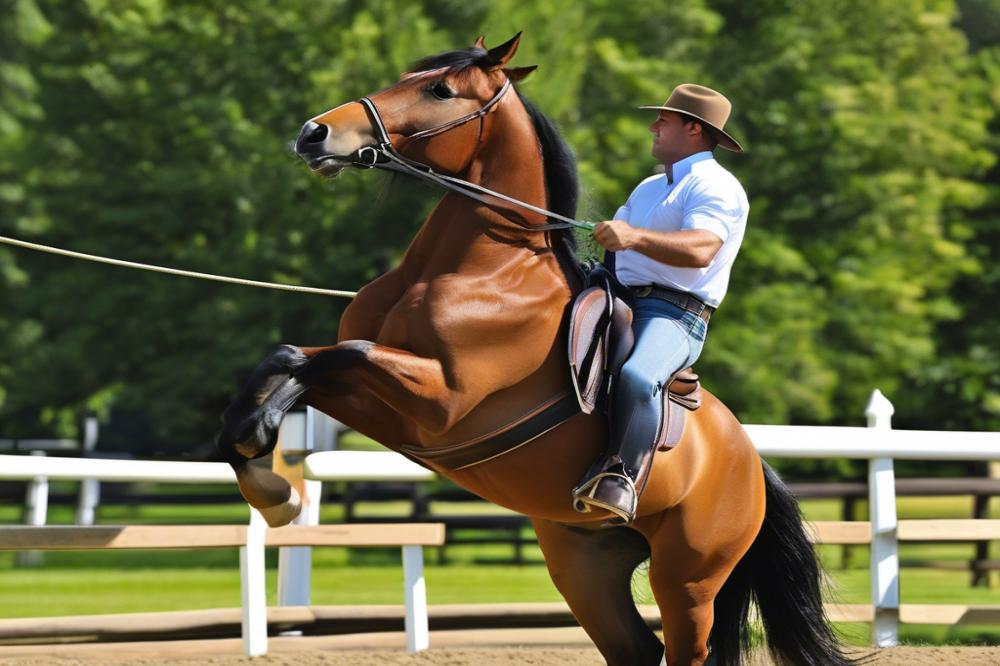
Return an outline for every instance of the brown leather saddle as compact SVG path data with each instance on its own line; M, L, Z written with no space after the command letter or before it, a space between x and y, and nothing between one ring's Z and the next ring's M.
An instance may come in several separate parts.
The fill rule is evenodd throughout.
M631 296L605 267L598 265L591 270L588 282L589 286L578 295L571 308L568 351L572 382L582 411L586 413L606 413L614 390L619 371L631 353L633 346ZM663 393L663 419L657 432L656 447L660 450L668 450L679 442L684 426L685 412L697 409L701 402L700 381L690 367L677 373L668 384L668 390Z

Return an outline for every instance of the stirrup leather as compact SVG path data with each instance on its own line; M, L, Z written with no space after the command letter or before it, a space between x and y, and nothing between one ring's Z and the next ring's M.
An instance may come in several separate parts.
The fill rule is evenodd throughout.
M637 511L638 493L634 482L627 474L605 471L596 475L572 490L573 502L573 508L580 513L590 513L593 507L606 510L616 516L608 522L627 525L632 522ZM627 510L604 502L595 498L599 483L603 478L615 478L623 480L631 492L631 505Z

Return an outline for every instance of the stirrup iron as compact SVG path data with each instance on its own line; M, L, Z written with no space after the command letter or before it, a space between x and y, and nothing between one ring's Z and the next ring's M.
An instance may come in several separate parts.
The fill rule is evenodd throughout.
M626 474L607 471L597 474L572 490L573 508L580 513L590 513L594 507L610 512L613 516L607 523L615 525L628 525L633 521L637 510L638 494L634 481ZM596 497L600 481L606 478L614 478L623 480L631 493L631 505L627 509L604 502Z

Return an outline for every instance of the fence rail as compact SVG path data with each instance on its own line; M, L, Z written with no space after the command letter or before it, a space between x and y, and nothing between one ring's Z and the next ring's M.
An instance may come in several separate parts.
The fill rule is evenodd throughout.
M251 510L248 525L181 526L177 525L133 526L45 526L45 511L32 511L30 526L0 526L0 550L59 550L119 548L202 548L239 547L240 553L243 653L253 657L267 652L267 619L264 547L279 546L279 598L281 605L292 605L287 599L305 596L307 606L311 559L309 553L311 546L400 546L403 560L405 621L408 650L414 652L427 648L429 637L422 546L444 544L444 524L318 525L319 481L312 480L311 504L302 516L302 525L268 530L258 512ZM88 482L103 481L142 481L172 483L237 483L231 467L224 463L112 460L0 455L0 480L30 480L29 494L35 508L47 506L48 479ZM334 459L320 459L323 481L380 480L423 481L435 475L392 452L338 452ZM280 437L289 440L289 433L312 432L292 418Z

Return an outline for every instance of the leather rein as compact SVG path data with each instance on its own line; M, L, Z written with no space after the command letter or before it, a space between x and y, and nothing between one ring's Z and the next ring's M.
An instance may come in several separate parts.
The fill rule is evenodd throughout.
M531 226L517 220L509 220L527 230L540 232L571 228L593 229L595 225L591 222L579 221L533 205L466 180L435 172L430 166L408 158L399 153L394 146L378 109L372 99L366 96L359 99L370 117L377 141L376 145L360 148L352 165L361 168L374 168L409 175L491 206L496 204L491 198L561 221ZM418 139L437 135L478 119L480 127L477 141L481 140L484 118L513 86L509 77L494 97L478 110L456 119L409 135L407 139Z

